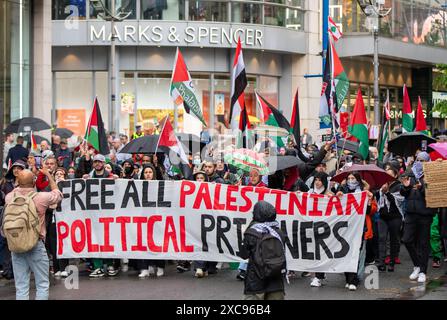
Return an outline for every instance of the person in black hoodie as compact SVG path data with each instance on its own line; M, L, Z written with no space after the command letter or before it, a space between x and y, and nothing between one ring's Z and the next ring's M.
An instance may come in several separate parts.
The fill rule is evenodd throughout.
M379 220L378 218L379 250L379 260L378 269L385 272L386 268L385 262L387 245L387 239L388 233L390 238L390 260L388 268L389 273L394 271L395 260L398 256L400 244L400 233L403 217L403 209L402 207L404 199L400 193L401 183L397 180L382 186L380 190L376 192L376 197L378 200ZM396 178L398 177L398 169L388 165L387 169L387 173Z
M412 168L414 178L413 180L410 173L404 175L400 192L406 199L406 212L404 226L404 233L402 240L408 251L414 266L413 271L409 278L412 280L416 280L421 283L425 283L430 250L430 228L437 209L428 208L425 199L425 185L423 169L423 162L430 162L430 156L425 152L420 152L417 156Z
M283 300L285 295L284 286L284 277L285 273L276 277L261 279L256 272L256 266L253 262L258 239L259 238L249 233L245 232L240 255L241 259L248 259L248 264L246 274L244 281L244 294L246 300ZM285 237L279 227L279 224L276 220L276 211L273 205L265 201L260 201L255 204L253 211L253 220L248 226L247 230L257 224L265 224L272 228L281 239L284 246L285 241Z

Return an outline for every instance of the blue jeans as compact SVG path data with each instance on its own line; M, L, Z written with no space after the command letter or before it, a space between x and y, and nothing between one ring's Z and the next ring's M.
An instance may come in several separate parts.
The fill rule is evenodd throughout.
M238 269L238 270L243 271L247 271L248 263L249 262L244 261L242 262L240 262Z
M49 292L49 261L46 249L43 241L39 240L35 247L29 251L24 253L12 253L12 259L16 290L16 300L29 300L30 275L31 271L35 274L34 275L36 286L36 300L48 300Z

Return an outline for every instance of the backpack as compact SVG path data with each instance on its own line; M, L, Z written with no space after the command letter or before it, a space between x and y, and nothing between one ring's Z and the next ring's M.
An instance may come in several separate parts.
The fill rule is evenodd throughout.
M3 220L2 229L4 236L7 240L9 251L16 253L22 253L27 252L34 248L38 241L40 236L40 224L36 207L33 198L38 194L35 192L31 192L27 195L21 195L14 193L11 202L5 206L3 214Z
M253 257L254 268L259 278L264 279L281 276L282 274L286 272L286 259L284 246L282 241L273 235L272 233L277 233L273 229L265 225L261 225L265 228L267 228L269 232L265 233L261 233L252 227L245 232L257 238L256 247Z

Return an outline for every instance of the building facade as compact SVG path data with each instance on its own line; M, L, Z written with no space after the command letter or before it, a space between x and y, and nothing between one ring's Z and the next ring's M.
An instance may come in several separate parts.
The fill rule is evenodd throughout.
M67 127L82 136L92 107L94 98L98 97L106 127L121 132L131 134L136 124L142 124L144 129L151 130L165 114L174 115L174 106L169 94L169 84L177 46L181 49L193 79L193 83L207 123L210 128L228 125L231 84L230 77L237 38L241 38L249 83L245 95L249 115L259 115L254 94L255 89L289 118L291 114L293 95L298 87L302 127L308 127L315 136L319 135L318 113L322 78L305 76L322 74L322 1L288 0L221 1L181 0L115 0L115 9L127 17L121 22L106 21L112 7L112 0L103 0L104 7L96 0L56 0L16 1L1 1L1 16L9 16L15 23L1 22L10 29L3 29L0 40L7 47L0 55L2 64L0 92L4 101L6 122L28 114L40 117L60 127ZM435 0L387 0L384 4L392 9L390 15L381 21L379 35L380 79L380 104L389 96L395 124L399 124L402 105L402 87L404 83L409 87L414 109L419 94L429 117L433 99L432 88L433 67L439 63L447 63L447 12ZM356 1L330 0L330 13L345 35L335 44L351 83L349 94L343 106L352 110L357 89L361 88L371 122L374 122L373 69L373 38L368 28L369 22ZM199 121L179 109L177 113L177 131L199 134L203 129ZM112 33L115 50L113 69L111 61ZM18 63L7 57L17 57L17 49L22 52ZM23 35L18 39L14 28ZM21 21L22 29L18 28L17 21ZM18 12L13 10L13 6L21 8Z

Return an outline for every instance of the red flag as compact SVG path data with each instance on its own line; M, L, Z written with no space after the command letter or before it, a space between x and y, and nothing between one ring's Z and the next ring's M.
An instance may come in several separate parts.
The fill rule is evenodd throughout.
M423 112L421 100L419 95L418 100L418 104L416 117L416 121L415 132L421 132L425 134L428 134L426 123Z

